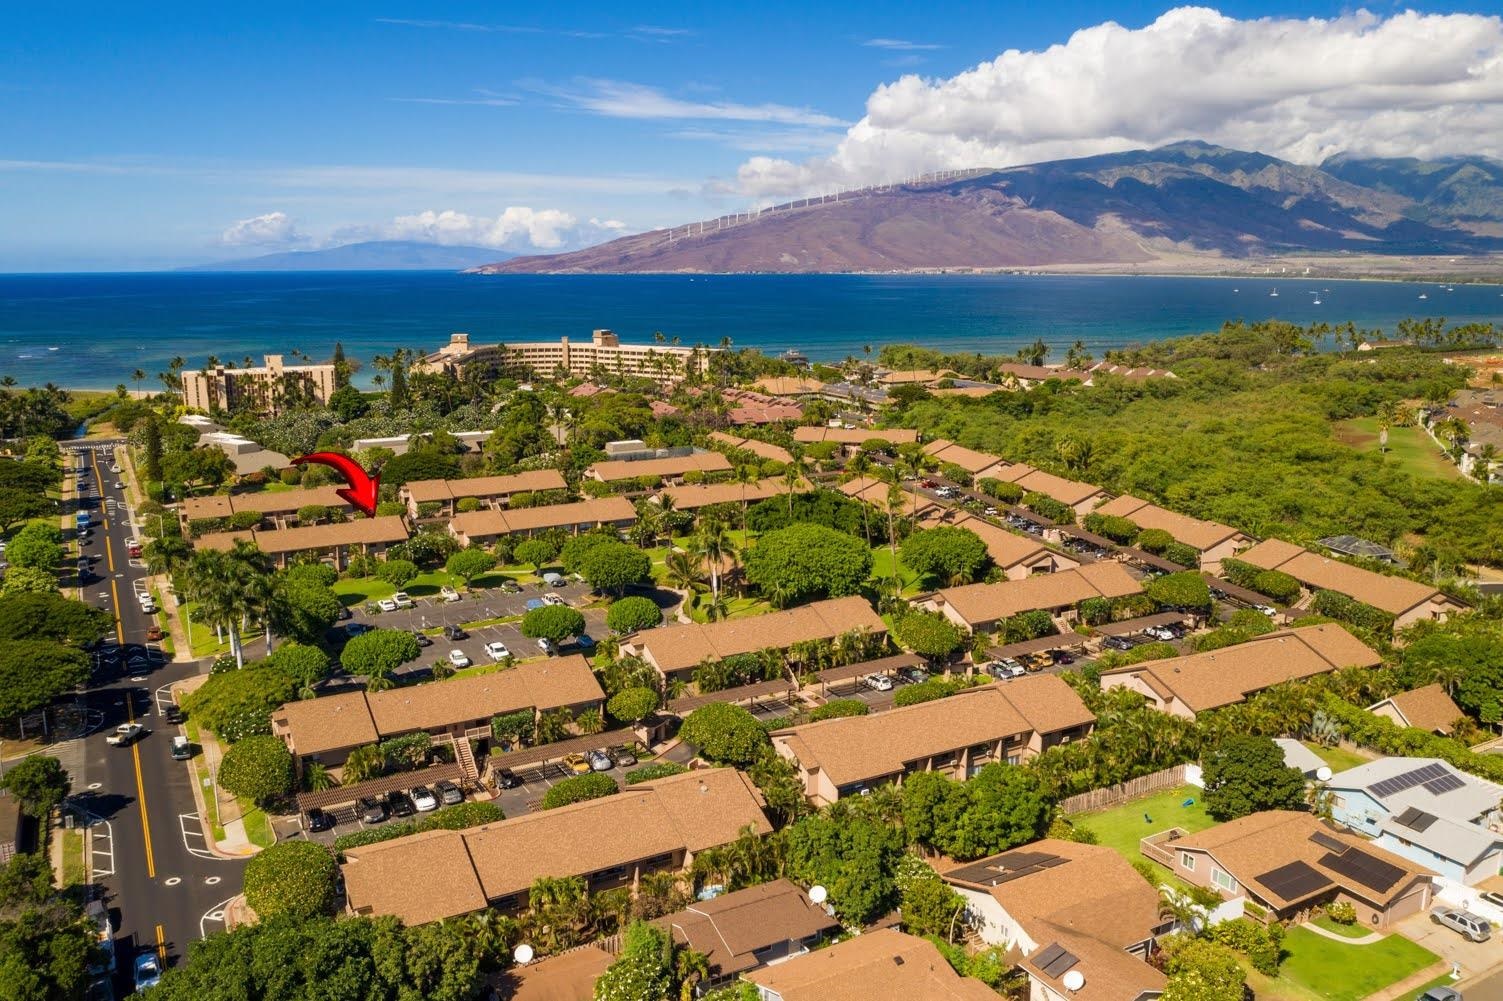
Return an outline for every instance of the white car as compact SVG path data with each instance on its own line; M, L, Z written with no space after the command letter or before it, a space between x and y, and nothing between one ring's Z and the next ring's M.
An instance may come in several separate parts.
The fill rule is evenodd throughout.
M387 598L378 600L377 605L378 609L383 612L392 612L397 610L399 606L393 598Z
M437 798L427 786L418 786L413 788L408 792L418 812L429 812L437 809L439 804Z
M472 663L469 657L461 650L456 648L450 651L447 658L450 664L456 668L462 668L469 667Z
M135 722L131 722L118 725L113 732L106 737L107 744L121 747L128 746L145 735L146 730L143 724Z
M561 606L566 604L565 600L558 594L552 592L542 595L542 600L545 605L557 606Z
M460 600L460 595L453 587L447 586L443 586L440 590L440 595L445 602L454 602Z
M394 602L397 609L404 609L414 607L413 599L405 592L399 591L392 595L390 600Z
M140 543L138 539L134 537L127 537L125 541L125 545L127 549L138 547Z
M873 674L865 677L863 681L865 685L875 691L884 692L892 690L895 684L891 678L883 674Z
M1170 628L1159 626L1146 628L1144 632L1150 637L1159 641L1170 642L1177 638L1174 632Z
M114 474L118 474L122 471L121 467L117 464L113 464L109 467L109 471Z
M510 656L510 652L507 646L503 643L499 641L494 641L486 644L485 649L487 654L492 661L498 662Z
M1253 608L1267 616L1272 617L1276 615L1276 611L1273 607L1263 604L1253 605Z
M546 637L538 637L537 644L540 650L547 655L552 656L556 653L556 648L553 642Z

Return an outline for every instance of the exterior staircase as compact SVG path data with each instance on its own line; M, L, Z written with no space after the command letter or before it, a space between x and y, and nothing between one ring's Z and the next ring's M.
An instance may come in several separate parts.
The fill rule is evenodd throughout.
M478 767L473 754L470 741L466 736L453 741L455 750L455 759L462 769L465 777L471 782L478 782L480 776Z

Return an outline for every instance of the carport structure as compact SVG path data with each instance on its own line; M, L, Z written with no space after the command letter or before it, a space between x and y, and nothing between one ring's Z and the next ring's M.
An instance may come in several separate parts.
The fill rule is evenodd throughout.
M1127 636L1149 628L1175 624L1185 624L1187 620L1193 620L1198 616L1192 612L1163 612L1095 627L1100 634L1107 636Z
M874 660L833 668L818 672L816 676L820 695L825 697L831 684L858 679L871 674L891 675L900 670L913 667L922 667L927 669L927 663L924 658L914 654L904 653Z
M1223 578L1204 573L1203 577L1209 586L1226 594L1228 598L1246 605L1265 605L1276 608L1281 607L1281 603L1275 602L1272 598L1252 590L1233 583Z
M718 691L701 695L689 696L673 700L666 707L669 712L679 716L684 716L696 709L712 703L723 702L754 707L761 699L777 699L788 701L795 695L798 686L787 679L780 678L772 680Z
M1000 660L1055 650L1079 649L1085 645L1087 638L1076 633L1062 633L987 649L986 656L993 660Z
M625 744L639 744L641 740L634 729L625 728L543 744L489 757L488 768L492 772L505 768L514 770L557 760L569 755Z
M351 805L363 797L381 797L398 790L405 790L420 785L431 786L438 781L447 780L462 786L467 782L461 765L455 763L440 763L418 770L396 773L363 782L337 786L319 791L299 793L296 798L300 813L304 816L312 809L330 810Z

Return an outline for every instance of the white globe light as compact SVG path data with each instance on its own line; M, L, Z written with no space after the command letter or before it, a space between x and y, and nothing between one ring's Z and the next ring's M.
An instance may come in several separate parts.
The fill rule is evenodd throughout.
M524 943L518 945L514 951L514 959L518 964L525 965L531 962L534 956L534 949L528 944Z
M828 899L828 891L823 885L816 885L810 888L808 895L810 900L817 905L823 904Z

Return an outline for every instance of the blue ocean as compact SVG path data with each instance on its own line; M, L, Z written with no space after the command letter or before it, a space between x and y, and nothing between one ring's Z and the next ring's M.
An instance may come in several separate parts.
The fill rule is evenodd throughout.
M731 343L776 352L797 348L813 359L838 359L896 341L956 352L1009 353L1039 337L1052 346L1055 361L1078 339L1099 357L1108 348L1213 330L1228 319L1346 322L1390 331L1405 316L1503 322L1503 289L1498 286L1290 279L1064 276L478 276L436 272L311 273L175 273L0 276L0 372L27 386L49 382L69 388L112 388L142 369L149 389L174 355L196 368L209 355L236 361L297 349L323 360L340 340L350 356L364 359L401 347L425 352L439 347L453 331L468 331L474 343L589 337L592 328L612 328L626 341L651 342L656 331L685 345Z

